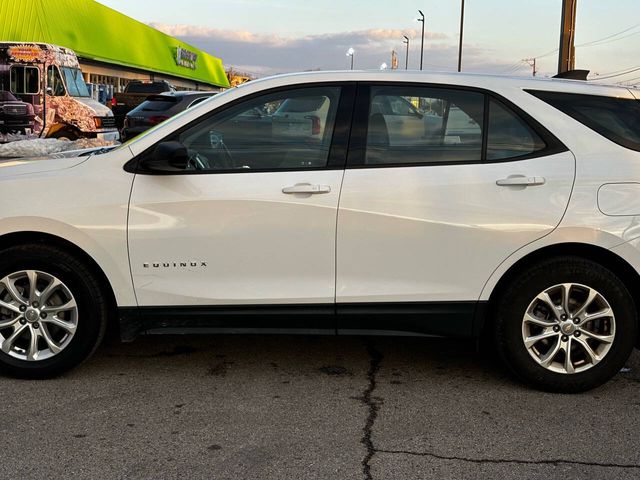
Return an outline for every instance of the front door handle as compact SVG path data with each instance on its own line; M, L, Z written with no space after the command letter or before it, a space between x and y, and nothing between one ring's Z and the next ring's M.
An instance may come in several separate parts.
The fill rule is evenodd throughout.
M314 185L307 183L301 183L293 186L285 187L281 190L285 194L322 194L331 192L331 187L327 185Z
M534 176L536 177L529 177L522 175L513 175L506 178L495 181L498 186L532 186L541 185L545 184L546 180L544 177Z

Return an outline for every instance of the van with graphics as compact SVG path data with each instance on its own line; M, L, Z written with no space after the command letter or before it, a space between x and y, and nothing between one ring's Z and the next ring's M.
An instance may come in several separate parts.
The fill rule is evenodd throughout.
M79 67L78 59L73 51L63 47L39 43L0 42L0 90L9 92L18 99L31 105L35 114L34 132L42 137L75 139L82 138L98 138L108 141L115 141L120 139L111 110L107 107L92 99Z

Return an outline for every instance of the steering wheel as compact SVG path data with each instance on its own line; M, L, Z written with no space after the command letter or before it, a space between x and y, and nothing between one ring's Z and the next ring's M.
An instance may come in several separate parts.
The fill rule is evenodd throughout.
M189 149L188 152L189 157L186 170L204 170L211 169L211 163L208 158L201 154L196 150Z
M234 161L233 157L231 153L224 142L220 139L219 146L219 150L221 154L219 155L220 159L220 168L225 169L235 169L237 168Z

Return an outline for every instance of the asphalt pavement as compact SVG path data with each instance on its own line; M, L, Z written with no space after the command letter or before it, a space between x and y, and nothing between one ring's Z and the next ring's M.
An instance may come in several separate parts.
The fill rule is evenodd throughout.
M537 392L516 382L502 366L476 352L473 343L449 340L410 338L271 336L144 336L133 343L105 345L83 366L56 380L24 381L0 377L0 478L95 479L414 479L640 479L640 353L635 351L625 371L601 388L577 396Z

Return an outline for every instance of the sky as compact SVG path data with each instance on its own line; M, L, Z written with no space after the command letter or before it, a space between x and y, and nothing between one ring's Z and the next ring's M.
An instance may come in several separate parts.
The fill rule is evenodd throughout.
M406 47L402 42L404 34L410 38L409 69L419 69L421 25L417 20L419 8L426 16L424 67L431 70L456 70L461 0L296 0L180 0L178 9L174 0L98 0L103 4L179 38L222 59L225 65L259 76L270 74L316 69L348 69L350 60L345 53L353 47L355 69L377 69L382 63L391 64L391 50L398 52L400 68L404 68ZM522 60L536 57L538 75L549 76L556 73L562 0L465 0L463 71L532 75L532 66ZM603 77L603 81L640 84L640 0L578 0L576 28L576 68L590 69L594 78Z

